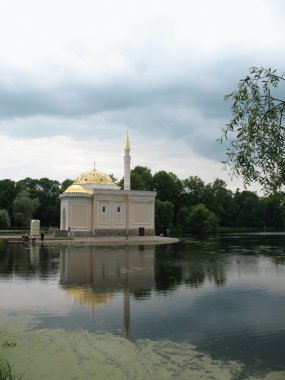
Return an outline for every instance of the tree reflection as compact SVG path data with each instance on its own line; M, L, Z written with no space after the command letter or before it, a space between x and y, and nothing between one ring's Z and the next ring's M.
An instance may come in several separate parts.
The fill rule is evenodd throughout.
M45 246L35 246L9 245L7 249L1 252L0 257L0 276L9 278L15 275L18 277L25 279L38 278L45 279L52 274L56 274L59 270L59 250L52 248L48 248Z
M205 281L205 271L200 268L199 269L195 268L189 270L192 272L189 275L185 280L185 283L191 287L192 288L196 288L201 287L201 286Z
M285 265L285 253L284 249L285 235L254 233L246 234L232 234L209 237L192 237L186 238L179 244L174 245L157 247L155 259L155 274L156 290L159 292L173 291L179 286L184 284L193 288L200 288L206 281L213 283L217 286L224 286L227 280L227 276L228 266L234 267L238 270L246 270L250 264L252 270L258 271L258 256L263 256L268 257L276 266ZM240 259L243 263L243 268L238 268Z
M133 285L133 273L136 273L136 286L131 286L130 292L136 300L142 300L150 297L153 289L162 293L173 291L182 285L197 288L202 287L207 281L221 287L226 283L228 266L235 267L239 271L248 270L249 264L252 271L258 271L258 256L268 257L276 267L283 266L285 262L285 253L284 248L285 236L273 234L228 234L228 235L200 238L190 237L178 244L152 247L154 253L151 260L145 260L149 255L149 248L142 246L137 247L135 255L132 248L130 258L131 260L130 280ZM0 274L2 278L11 278L15 276L25 279L38 278L46 281L49 276L56 275L60 272L60 247L10 245L0 251ZM112 271L113 277L118 270L116 286L122 288L122 282L124 275L123 262L119 257L123 248L109 247L108 256L105 248L101 248L102 258L109 257L110 263L102 265L102 278ZM142 274L152 273L150 284L140 280ZM116 263L116 269L108 270L113 259ZM132 261L136 256L136 263Z
M139 300L143 300L151 297L151 290L149 289L138 289L140 290L135 290L132 292L135 299Z
M203 242L200 238L195 244L179 244L172 246L164 247L160 247L157 251L155 259L155 272L156 290L160 292L172 291L179 286L184 284L193 288L198 288L202 286L206 280L213 282L218 286L225 284L226 280L226 276L224 266L220 259L223 255L219 241L209 241L209 238Z

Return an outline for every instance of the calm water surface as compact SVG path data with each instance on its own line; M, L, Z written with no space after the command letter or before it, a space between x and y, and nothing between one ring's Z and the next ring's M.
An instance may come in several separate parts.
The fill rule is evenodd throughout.
M93 333L106 332L135 342L143 339L193 344L198 350L218 360L229 360L241 362L244 369L236 378L241 379L256 374L260 377L268 373L285 370L285 236L281 234L230 235L201 239L192 238L186 239L180 244L167 246L109 247L32 247L12 246L0 251L0 309L11 316L28 315L37 318L38 323L32 330L50 329L83 330Z

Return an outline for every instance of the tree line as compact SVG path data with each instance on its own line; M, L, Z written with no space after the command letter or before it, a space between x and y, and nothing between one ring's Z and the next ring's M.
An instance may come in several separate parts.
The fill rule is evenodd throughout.
M0 228L4 229L9 227L24 229L29 227L31 219L39 219L42 226L59 226L60 210L60 204L59 195L74 181L67 179L61 183L56 180L51 180L47 178L36 179L28 178L18 181L7 179L0 180Z
M168 229L184 232L208 232L214 230L218 227L242 227L264 229L283 229L285 224L284 202L285 197L283 192L278 192L265 196L259 196L254 192L237 190L233 192L227 188L226 183L220 178L211 183L206 183L196 175L181 180L173 172L161 171L152 174L151 169L141 166L136 166L131 172L131 190L157 191L155 212L156 233L167 233ZM39 219L42 226L49 227L59 227L60 205L59 196L74 181L67 179L62 182L46 178L36 179L26 178L19 181L7 179L0 180L0 228L28 228L31 219ZM123 189L123 179L115 182Z
M191 176L185 179L181 180L173 172L160 171L152 175L151 170L145 167L137 166L131 171L131 188L135 190L154 190L157 192L156 201L156 233L160 232L165 233L169 227L180 232L208 232L214 230L219 226L224 227L268 229L274 229L279 230L284 228L285 224L285 214L284 206L285 196L283 192L276 192L266 196L259 196L254 192L246 190L242 191L238 189L234 192L228 189L226 184L222 179L217 179L211 183L205 183L202 179L197 176Z

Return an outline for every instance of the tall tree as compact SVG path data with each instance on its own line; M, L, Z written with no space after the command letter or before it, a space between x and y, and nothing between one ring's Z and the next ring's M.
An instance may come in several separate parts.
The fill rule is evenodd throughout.
M193 206L189 215L186 221L187 225L190 227L192 232L197 233L202 233L213 232L216 228L218 224L218 221L215 214L207 209L207 207L203 204L199 204L194 206Z
M167 201L163 201L163 202L158 199L155 202L155 225L156 233L162 233L166 234L167 228L168 230L171 226L173 222L174 209L174 205L171 202Z
M8 211L4 209L0 209L0 228L9 228L11 225L10 217Z
M60 208L59 195L61 192L61 186L59 182L55 180L51 180L47 178L33 179L28 177L23 180L17 182L17 187L19 191L26 190L29 194L31 198L37 198L39 201L39 206L35 212L34 217L40 220L42 225L48 226L50 225L55 226L59 224L59 218Z
M222 136L220 142L225 139L229 141L229 146L225 163L230 166L233 174L239 176L243 176L244 184L247 186L256 181L260 184L265 191L277 191L285 182L285 126L284 122L285 114L285 100L280 97L284 94L285 74L278 75L276 70L268 68L262 68L252 67L249 71L249 75L245 78L239 81L237 90L225 96L225 100L230 100L232 103L231 107L232 117L223 130Z
M47 178L42 178L38 180L37 188L37 192L35 192L33 196L38 198L40 202L40 205L36 212L37 219L40 219L42 224L46 226L58 226L59 222L60 206L59 195L61 191L61 187L59 182L55 180L51 180Z
M178 226L183 229L185 227L187 227L187 220L190 213L191 209L190 207L182 206L177 213L176 220L176 226Z
M153 185L153 179L151 171L149 168L141 166L136 166L135 168L131 170L130 174L131 188L133 190L137 190L150 191L154 190ZM124 178L121 179L121 180L117 182L118 186L122 189L124 188Z
M140 190L149 191L153 190L153 180L152 176L151 171L149 168L141 166L136 166L133 170L132 169L130 174L131 184L131 189L134 190Z
M239 206L236 208L237 212L235 219L236 221L236 225L242 227L263 227L264 223L262 215L262 205L260 199L256 193L249 191L243 191L241 192L237 191L234 196L236 204Z
M153 186L157 193L157 198L162 201L169 201L175 204L180 200L183 189L183 186L181 181L174 173L170 172L162 171L158 171L160 172L155 173L153 177Z
M263 212L264 228L271 228L280 229L284 228L285 217L285 213L284 206L285 198L284 193L278 193L272 194L267 197L264 197L260 200L263 207Z
M17 191L16 190L16 182L9 179L2 179L4 180L0 180L0 209L5 209L8 211L10 219L12 218L13 210L13 202L16 196Z
M158 171L160 172L155 173L153 177L153 183L154 189L157 193L157 198L161 201L167 201L171 202L174 206L174 218L173 222L176 223L176 217L177 213L180 208L182 203L182 199L183 187L182 182L174 173L170 172L162 171Z
M226 188L226 184L223 180L219 179L215 179L213 183L207 184L204 191L204 202L207 207L210 211L214 212L219 221L219 224L223 226L227 226L231 224L230 221L233 216L233 195L231 191Z
M13 213L15 222L18 223L18 226L25 228L29 227L30 220L31 220L35 211L39 206L39 202L38 197L34 199L30 198L29 194L25 189L18 194L13 203Z
M182 197L183 199L183 203L189 205L187 206L192 206L203 202L205 188L205 184L203 180L197 176L190 176L189 178L185 179L182 181L183 187L183 193Z

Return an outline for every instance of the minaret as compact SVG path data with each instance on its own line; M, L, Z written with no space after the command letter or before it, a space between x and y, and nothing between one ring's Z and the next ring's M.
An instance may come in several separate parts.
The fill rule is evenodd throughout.
M125 142L125 146L124 165L124 190L130 190L130 164L131 160L130 151L130 145L128 136L128 132L126 138Z

